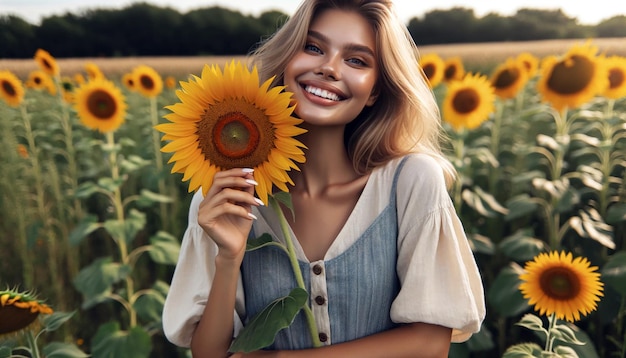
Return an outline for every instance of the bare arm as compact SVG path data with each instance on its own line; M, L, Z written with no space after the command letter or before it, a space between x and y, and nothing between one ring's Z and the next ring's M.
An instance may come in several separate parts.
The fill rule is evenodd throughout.
M413 323L404 325L394 329L376 334L349 342L312 349L292 351L261 351L248 354L237 354L232 357L252 358L261 357L292 358L319 358L337 357L386 358L447 358L450 346L452 330L450 328L423 323Z
M191 342L191 349L194 356L201 357L225 357L232 340L234 323L233 318L240 267L245 251L247 237L252 225L252 218L249 213L252 205L257 206L261 204L253 197L254 187L254 182L251 174L240 169L233 169L228 171L218 172L215 176L213 184L199 208L198 222L203 229L218 246L218 253L215 259L215 275L202 316L195 329Z

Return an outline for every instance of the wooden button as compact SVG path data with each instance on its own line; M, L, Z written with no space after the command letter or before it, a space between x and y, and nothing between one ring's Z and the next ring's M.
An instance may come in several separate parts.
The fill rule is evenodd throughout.
M315 301L318 305L322 305L326 302L325 298L321 296L317 296L316 298L315 296Z
M315 275L319 275L321 274L323 270L321 266L322 265L317 264L313 266L312 270Z
M319 340L323 343L327 341L328 339L328 338L327 334L326 334L322 332L323 333L319 333Z

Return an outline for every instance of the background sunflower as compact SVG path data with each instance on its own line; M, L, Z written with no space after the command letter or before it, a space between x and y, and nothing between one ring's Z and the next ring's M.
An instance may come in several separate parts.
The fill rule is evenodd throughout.
M544 59L541 64L541 74L537 85L537 89L545 102L549 102L558 112L568 108L577 108L605 90L608 85L607 70L600 58L596 56L598 48L588 43L587 44L574 46L561 58L550 56Z
M524 268L525 272L519 276L523 282L519 287L524 297L528 299L530 304L542 315L550 315L555 314L557 318L573 322L579 320L581 315L586 315L595 310L598 302L603 294L603 284L599 279L600 275L597 271L597 267L591 267L589 262L586 258L580 257L574 259L571 253L553 251L549 253L542 253L536 256L534 260L527 263Z
M449 83L446 95L443 101L442 108L442 113L444 120L450 124L454 129L458 131L464 128L468 129L472 129L476 128L489 118L489 116L494 110L494 106L495 96L493 88L485 75L475 74L468 73L461 81L453 81Z
M5 70L0 72L0 97L9 105L14 107L18 107L23 101L25 92L22 83L17 76L16 76L10 71Z
M124 122L126 114L126 105L124 97L119 89L111 82L103 78L99 78L86 83L76 89L74 95L74 106L82 123L87 127L104 133L114 131Z

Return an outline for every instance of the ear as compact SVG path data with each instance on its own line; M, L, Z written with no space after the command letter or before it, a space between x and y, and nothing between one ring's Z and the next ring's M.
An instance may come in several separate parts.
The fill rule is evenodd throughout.
M379 91L378 88L374 88L372 91L372 92L366 103L366 106L373 106L375 103L379 95Z

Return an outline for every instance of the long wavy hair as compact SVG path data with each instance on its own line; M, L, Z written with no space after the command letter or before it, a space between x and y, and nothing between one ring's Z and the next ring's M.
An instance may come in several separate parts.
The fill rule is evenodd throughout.
M441 142L444 138L441 126L441 118L435 97L428 85L422 70L419 66L419 55L417 47L406 27L396 14L392 1L386 0L304 0L295 12L278 31L261 43L250 55L251 64L257 65L260 77L264 80L276 75L275 84L283 84L284 70L291 59L304 48L312 20L322 11L328 9L338 9L358 12L371 24L376 36L377 60L380 71L376 88L378 96L374 105L366 108L346 127L345 138L345 145L357 173L364 174L394 158L415 152L425 153L435 158L442 166L447 185L451 185L456 173L452 165L442 153Z

